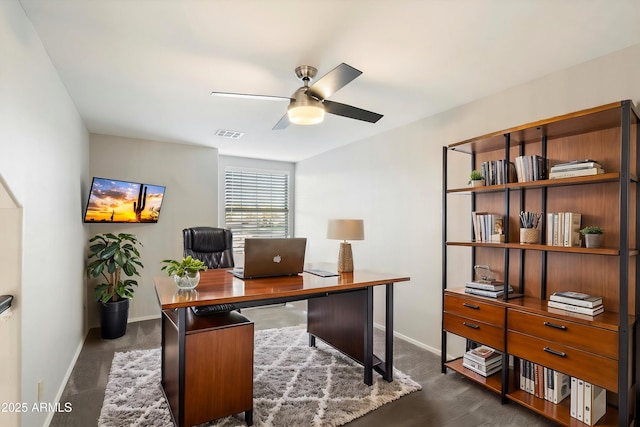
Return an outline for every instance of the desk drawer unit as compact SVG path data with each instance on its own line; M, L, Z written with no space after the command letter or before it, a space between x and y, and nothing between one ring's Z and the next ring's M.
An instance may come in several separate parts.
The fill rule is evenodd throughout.
M490 346L498 350L504 350L504 328L505 308L495 305L452 295L445 295L444 308L445 308L443 328L447 331L453 333L483 344Z
M583 379L606 388L617 393L618 361L618 335L613 331L607 330L556 318L514 310L508 310L507 350L510 354Z

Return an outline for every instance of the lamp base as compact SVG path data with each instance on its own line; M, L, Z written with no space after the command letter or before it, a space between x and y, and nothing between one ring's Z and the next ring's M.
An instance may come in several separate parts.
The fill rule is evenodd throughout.
M337 269L338 273L346 273L353 272L353 260L352 253L351 244L347 242L343 242L340 244L340 248L338 260L338 267Z

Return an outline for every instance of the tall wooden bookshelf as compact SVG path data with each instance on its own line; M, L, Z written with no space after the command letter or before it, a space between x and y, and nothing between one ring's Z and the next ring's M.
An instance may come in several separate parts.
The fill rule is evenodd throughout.
M525 359L585 380L607 389L608 401L607 413L596 425L622 426L637 425L640 396L636 389L640 376L636 363L639 357L637 316L640 312L638 254L638 167L640 163L637 145L640 135L638 111L631 101L626 100L530 123L443 147L443 256L442 373L453 370L498 393L504 403L516 402L565 426L585 425L569 415L569 399L556 405L519 390L517 359ZM512 162L519 155L535 155L548 159L551 166L573 160L594 159L604 166L605 174L471 187L449 188L450 176L466 176L484 161L507 159ZM519 244L519 216L520 211L539 212L578 212L582 214L582 226L599 225L605 229L603 247L597 248L551 246L545 244L546 220L541 223L541 242L537 244ZM474 241L472 233L469 240L448 240L449 215L447 209L450 197L470 197L471 211L481 211L503 215L505 242L483 243ZM464 292L464 283L450 283L447 273L448 254L454 247L469 248L472 265L488 264L498 277L513 286L515 292L497 299L474 296ZM450 333L503 351L502 373L486 378L462 367L462 353L452 359L447 350L447 339ZM567 290L603 296L605 312L591 319L579 318L547 308L547 298L554 292ZM451 155L469 155L471 170L448 170Z

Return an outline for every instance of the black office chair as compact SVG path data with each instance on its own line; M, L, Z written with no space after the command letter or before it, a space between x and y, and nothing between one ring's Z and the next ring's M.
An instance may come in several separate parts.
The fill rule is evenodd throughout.
M183 230L183 257L191 256L204 262L207 267L212 269L223 268L234 268L233 247L233 240L231 230L223 228L207 227L192 227Z
M231 230L223 228L209 227L194 227L183 229L183 257L191 256L204 262L207 267L211 269L224 268L234 268L233 247L233 238ZM227 305L191 307L195 315L203 315L222 314L236 309L228 304Z

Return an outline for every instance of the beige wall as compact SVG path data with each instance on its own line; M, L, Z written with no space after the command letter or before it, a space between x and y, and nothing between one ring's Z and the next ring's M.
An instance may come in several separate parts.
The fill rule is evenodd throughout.
M325 240L327 218L337 217L357 217L365 220L365 241L352 242L355 266L380 270L390 270L411 276L411 282L397 285L395 297L395 332L436 352L440 351L441 311L442 147L471 137L554 116L623 99L640 100L640 44L519 86L388 132L300 162L296 166L296 233L310 238L309 258L335 262L338 249L337 242ZM469 251L453 250L449 258L448 275L454 284L462 285L471 275ZM464 197L451 197L450 216L456 224L464 226L454 231L469 235L469 206ZM470 169L469 159L456 159L453 163L453 187L465 185ZM376 306L375 321L382 324L383 308L380 297Z
M83 317L84 288L83 277L83 255L85 250L86 234L81 218L83 206L81 185L87 180L89 135L75 106L71 100L38 36L17 0L1 0L0 5L0 50L2 56L0 87L0 174L22 212L22 220L14 218L17 213L4 211L0 220L0 240L5 247L1 257L3 263L13 259L11 267L0 266L4 280L9 273L11 292L16 292L15 311L9 322L17 322L9 328L19 327L21 349L3 345L0 354L17 351L20 356L20 369L7 378L0 378L2 384L10 383L13 391L20 390L19 402L25 402L29 407L38 400L38 383L41 383L40 402L54 403L58 400L84 340ZM23 426L44 426L54 413L29 411L18 416ZM0 425L9 425L17 416L0 411ZM18 253L14 252L18 237L22 242Z
M0 402L19 402L21 398L20 376L21 364L21 341L20 337L21 329L21 311L20 307L21 293L21 282L22 226L22 210L16 202L0 176L0 237L0 271L2 271L2 279L0 283L0 295L13 295L12 307L0 314L0 340L3 350L0 354ZM20 426L19 413L15 412L4 413L0 418L4 427Z
M218 222L218 149L92 134L90 146L90 175L98 177L166 186L166 190L158 223L154 224L92 224L88 226L90 235L107 232L117 233L122 232L135 234L144 245L141 249L141 260L144 266L137 281L139 285L130 306L129 321L140 320L159 317L160 313L153 285L153 277L166 274L160 270L162 259L182 258L182 228L206 225L217 226ZM90 282L87 300L89 327L98 326L97 306L93 299L94 282Z

